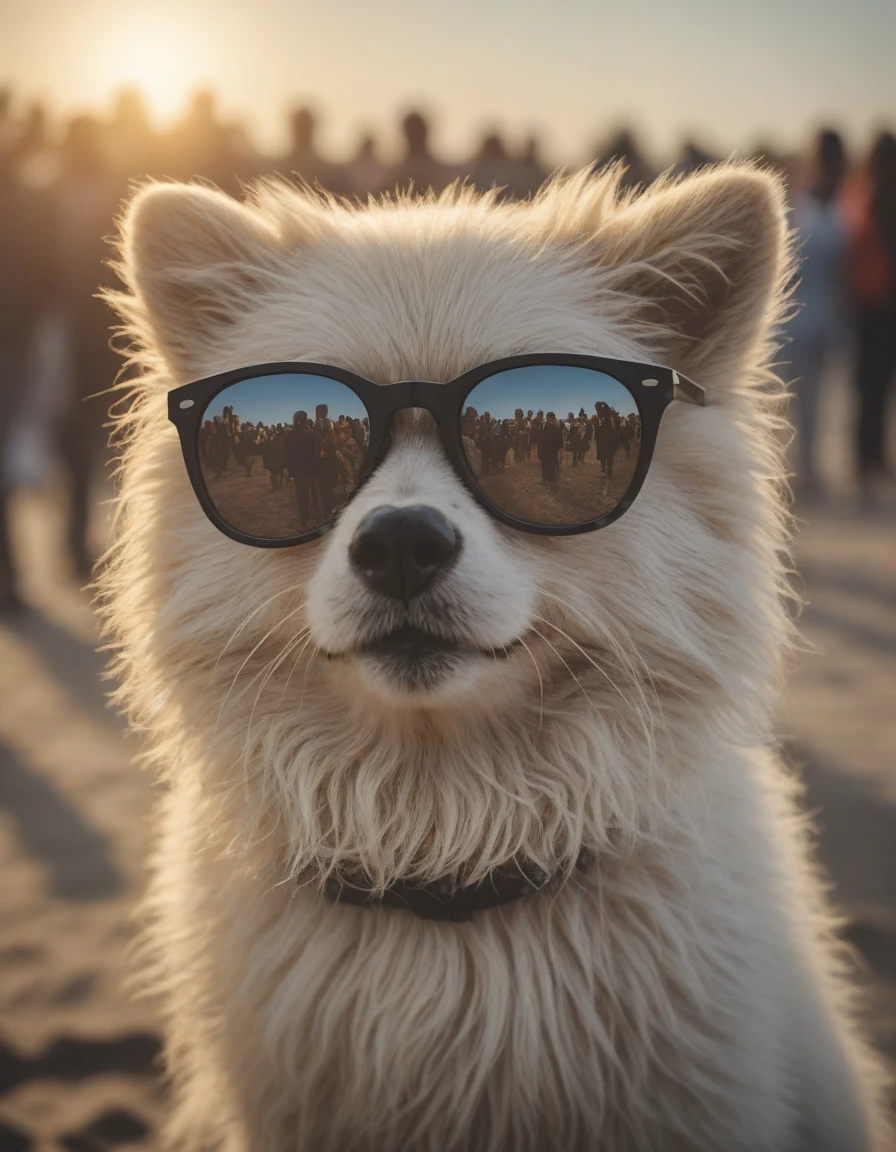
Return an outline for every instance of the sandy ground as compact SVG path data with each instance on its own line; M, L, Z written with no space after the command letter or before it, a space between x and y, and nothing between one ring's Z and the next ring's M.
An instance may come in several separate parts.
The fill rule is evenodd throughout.
M234 527L251 535L274 539L297 535L320 526L325 518L315 513L320 504L312 505L310 519L304 524L300 519L292 482L288 478L276 489L272 489L270 473L264 470L260 458L253 463L251 475L247 477L243 466L231 459L227 469L221 477L216 477L214 469L203 465L203 473L210 498L223 518ZM344 504L354 488L354 470L351 476L338 476L339 483L333 486L332 506L337 512ZM353 469L360 469L360 458L354 458Z
M597 519L613 510L625 494L631 481L638 459L638 451L633 449L627 458L621 447L617 449L614 460L614 473L612 477L604 476L592 446L585 459L573 467L571 454L565 451L560 456L559 482L545 485L542 479L542 464L533 456L529 462L514 463L512 453L508 452L505 469L492 469L488 475L479 477L482 488L491 501L502 510L521 519L550 524L575 524Z
M0 1014L0 1152L27 1148L82 1151L156 1147L153 1134L166 1104L153 1071L158 1045L153 1004L133 998L126 985L132 908L143 882L152 783L134 762L140 747L104 704L103 657L95 651L96 632L87 597L64 579L59 547L58 499L50 492L26 494L18 502L18 526L26 568L26 594L37 610L16 623L0 622ZM797 554L808 596L803 631L815 650L801 657L781 713L790 754L803 765L810 807L818 813L821 856L833 879L835 900L849 920L849 935L863 955L871 998L870 1029L880 1047L896 1058L896 555L896 506L860 513L846 494L824 509L807 509ZM832 439L829 471L842 482L844 447Z
M97 635L87 595L57 575L64 569L57 549L60 501L50 492L20 499L18 524L26 563L25 594L37 610L14 622L0 622L0 933L0 1125L0 1152L32 1146L17 1140L14 1131L30 1133L35 1148L87 1152L114 1147L153 1147L150 1137L165 1105L152 1067L158 1050L154 1007L133 997L126 986L133 903L142 885L152 787L149 777L133 763L138 747L106 704L103 656L95 651Z

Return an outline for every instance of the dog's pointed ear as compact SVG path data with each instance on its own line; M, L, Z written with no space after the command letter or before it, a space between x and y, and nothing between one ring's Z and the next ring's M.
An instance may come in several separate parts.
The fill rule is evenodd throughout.
M607 285L623 293L662 359L706 385L740 371L745 363L762 363L770 331L778 315L789 270L786 216L782 183L770 173L749 165L724 165L681 181L663 184L615 210L594 236L594 257L599 267L607 271Z
M121 273L134 295L128 318L135 323L142 341L155 346L178 377L198 375L213 353L226 347L228 333L238 317L246 314L281 262L283 251L279 238L257 213L218 191L196 185L156 184L140 190L129 205L122 226Z

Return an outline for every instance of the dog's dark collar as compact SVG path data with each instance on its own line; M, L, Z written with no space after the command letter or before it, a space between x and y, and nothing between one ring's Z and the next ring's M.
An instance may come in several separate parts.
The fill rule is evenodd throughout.
M493 870L479 884L458 887L448 878L426 883L410 880L397 879L380 894L376 893L368 877L361 873L352 873L327 879L324 891L328 900L368 907L386 906L405 909L424 919L465 921L470 919L474 913L511 902L547 887L553 878L528 860L515 860ZM590 864L589 853L582 851L575 866L584 872Z

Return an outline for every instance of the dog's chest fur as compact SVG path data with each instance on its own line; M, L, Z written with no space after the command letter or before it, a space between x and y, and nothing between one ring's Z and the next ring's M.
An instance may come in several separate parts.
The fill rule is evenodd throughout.
M558 892L546 892L459 924L428 923L403 912L331 905L313 891L269 887L223 863L190 854L191 891L205 895L194 905L190 946L205 957L209 1000L221 1030L215 1047L225 1057L220 1066L191 1070L215 1083L207 1097L236 1099L253 1133L268 1132L271 1150L371 1149L380 1152L496 1149L523 1152L608 1146L614 1149L754 1149L757 1130L751 1100L766 1095L769 1132L787 1125L788 1093L779 1081L773 1096L767 1090L787 1066L779 1010L788 993L766 970L781 924L772 905L777 866L768 847L755 854L768 832L749 785L739 789L738 811L716 812L717 839L700 833L701 813L659 829L656 847L641 847L630 859L602 860ZM763 915L744 915L761 889L766 893ZM750 1058L757 1036L767 1045L763 1065ZM763 766L741 762L729 770L749 775ZM222 1117L198 1117L200 1131ZM199 1014L179 1027L203 1028Z

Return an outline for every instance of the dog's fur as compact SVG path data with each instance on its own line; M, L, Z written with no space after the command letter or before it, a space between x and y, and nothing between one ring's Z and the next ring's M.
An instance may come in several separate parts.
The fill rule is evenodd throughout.
M547 1152L648 1150L852 1152L885 1148L884 1075L854 1027L851 988L799 811L799 788L773 752L782 655L792 640L785 577L787 539L776 381L769 368L790 267L782 191L769 173L729 164L682 181L657 184L638 200L618 196L616 171L552 182L530 204L508 205L465 191L353 208L275 183L258 186L244 206L206 188L157 184L137 193L123 222L121 271L129 290L114 299L143 370L124 407L119 530L102 579L108 619L121 653L122 696L165 782L149 906L152 973L166 1004L167 1058L175 1098L168 1141L186 1152ZM323 540L297 549L255 550L230 541L207 522L189 485L175 431L166 421L166 390L183 381L254 363L306 359L349 367L376 381L448 379L485 360L555 350L671 364L707 388L705 410L674 402L664 417L650 474L632 510L603 532L559 540L524 535L498 525L473 501L443 457L427 415L402 416L385 462ZM353 654L365 635L404 618L359 582L346 551L359 520L377 505L432 504L462 531L465 549L447 577L412 603L410 618L485 649L525 640L508 660L464 657L432 688L406 689L372 657ZM340 866L362 867L382 886L397 877L476 879L521 852L558 878L548 890L457 924L325 902L323 880ZM583 846L595 860L583 876L573 866Z

